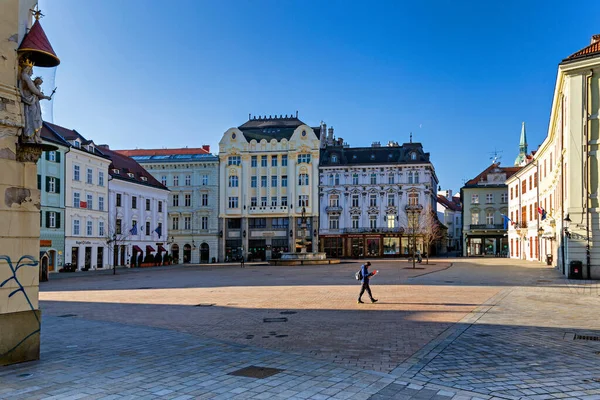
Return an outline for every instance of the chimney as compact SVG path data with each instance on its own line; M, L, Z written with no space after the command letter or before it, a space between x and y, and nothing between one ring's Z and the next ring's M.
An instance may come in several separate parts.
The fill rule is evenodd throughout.
M210 145L202 145L202 149L206 151L206 152L210 152Z
M109 145L107 144L101 144L96 147L98 147L104 149L110 150Z
M594 44L600 42L600 34L595 34L597 35L593 35L591 39L591 44Z
M333 140L334 130L333 126L332 128L331 126L328 130L328 135L327 137L328 141Z

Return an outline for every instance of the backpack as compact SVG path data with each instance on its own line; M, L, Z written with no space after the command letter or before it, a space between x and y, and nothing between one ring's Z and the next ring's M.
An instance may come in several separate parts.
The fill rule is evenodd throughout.
M359 281L363 279L362 270L362 269L360 270L359 271L355 273L355 276L356 280L360 280Z

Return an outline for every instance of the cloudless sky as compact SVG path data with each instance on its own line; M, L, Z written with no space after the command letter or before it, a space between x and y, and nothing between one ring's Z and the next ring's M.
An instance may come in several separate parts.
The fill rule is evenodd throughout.
M589 44L592 35L600 32L596 1L584 0L569 8L564 1L547 0L519 1L351 1L271 0L267 1L121 0L40 0L40 8L46 16L40 21L61 62L55 73L57 90L54 100L54 123L74 129L98 144L108 143L112 149L210 146L218 154L218 142L226 129L246 123L249 113L256 115L290 114L299 111L299 119L314 127L322 121L335 128L335 134L353 146L369 146L372 141L408 141L410 131L431 155L442 188L457 191L466 179L473 178L491 163L491 152L500 151L502 165L511 166L517 156L521 122L526 121L529 151L536 149L546 136L558 62Z

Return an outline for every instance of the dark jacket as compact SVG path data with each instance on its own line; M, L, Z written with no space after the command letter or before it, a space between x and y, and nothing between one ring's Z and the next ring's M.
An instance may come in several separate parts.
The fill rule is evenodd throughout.
M361 281L363 283L367 283L368 285L370 277L373 276L373 273L369 273L367 264L366 266L364 263L361 267L361 271L363 278Z

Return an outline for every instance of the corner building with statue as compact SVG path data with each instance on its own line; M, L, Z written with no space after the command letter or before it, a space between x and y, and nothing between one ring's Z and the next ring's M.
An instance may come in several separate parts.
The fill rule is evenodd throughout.
M324 126L312 127L299 120L297 114L288 116L249 116L249 120L240 126L226 130L219 144L219 208L221 252L220 259L226 261L240 261L242 256L247 262L280 258L282 253L294 251L304 245L308 252L315 251L318 240L318 175L320 139Z

